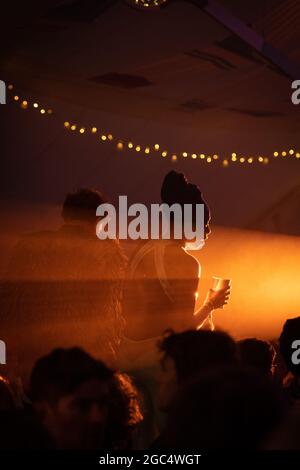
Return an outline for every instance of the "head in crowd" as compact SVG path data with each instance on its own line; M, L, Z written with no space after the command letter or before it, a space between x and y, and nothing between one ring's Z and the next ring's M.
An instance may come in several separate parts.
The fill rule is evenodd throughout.
M296 377L300 377L300 364L297 364L297 361L294 360L294 356L297 355L297 349L300 350L300 317L296 317L287 320L284 325L279 339L279 346L281 354L284 360L286 366L288 370ZM295 349L293 343L298 340L299 341L298 345ZM300 360L300 352L298 356Z
M164 436L164 444L167 448L180 449L256 449L260 447L272 429L280 423L285 411L281 393L270 379L254 369L237 366L224 366L205 371L198 379L183 386L174 400L168 417L168 421Z
M96 190L86 188L82 188L72 193L68 193L63 204L62 212L62 216L65 223L80 224L90 225L94 228L97 221L96 212L98 206L106 202L106 200L100 192Z
M169 407L172 401L174 395L180 385L200 373L205 369L225 364L233 364L237 363L237 351L235 342L229 335L224 332L219 331L197 330L192 330L179 333L168 332L160 343L159 347L161 354L160 373L158 379L159 384L158 393L158 400L160 408L166 411Z
M165 177L161 189L161 198L162 202L171 206L174 204L180 204L182 211L182 227L186 221L184 218L183 206L189 203L192 207L192 227L194 231L196 228L196 204L204 204L204 239L207 239L210 232L209 222L211 217L209 207L203 198L201 190L199 189L197 185L189 183L184 174L174 171L170 171ZM174 214L171 214L171 219L170 217L171 224L174 223Z
M272 374L274 369L274 363L276 355L275 349L272 344L266 341L255 339L257 338L248 338L237 342L240 359L242 364L246 366L252 366L256 368L265 374Z
M30 389L34 407L44 427L51 437L56 448L71 450L81 450L107 448L118 448L128 444L130 434L138 422L142 419L139 410L136 391L128 378L117 375L102 362L95 359L79 348L57 349L38 360L32 371Z

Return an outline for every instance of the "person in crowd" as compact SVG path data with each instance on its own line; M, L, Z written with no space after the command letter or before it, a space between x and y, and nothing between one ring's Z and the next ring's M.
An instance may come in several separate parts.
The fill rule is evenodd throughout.
M1 313L0 325L2 336L10 352L10 366L18 370L18 374L26 381L33 363L42 355L61 345L68 347L78 345L114 366L124 323L121 311L122 285L126 261L117 240L99 240L96 234L96 227L100 217L96 217L96 208L106 200L99 191L89 189L81 189L66 196L62 210L63 225L56 231L47 231L32 233L23 237L13 251L5 280L0 291Z
M275 349L271 343L267 341L260 340L255 338L248 338L243 340L242 340L237 343L241 363L247 366L252 366L256 368L266 375L272 376L275 368L275 363L276 353Z
M137 391L128 376L115 372L99 360L95 359L79 348L57 349L38 360L32 371L30 383L30 394L35 412L40 422L50 437L54 449L75 450L97 450L101 449L122 450L130 449L132 444L132 436L136 427L142 420Z
M158 377L158 386L157 395L159 408L163 411L168 411L172 403L172 400L181 385L187 382L207 369L211 369L222 365L232 365L237 364L238 360L236 343L227 333L215 330L213 331L201 330L191 330L180 333L168 332L158 346L161 352L160 371Z
M141 366L152 365L157 362L157 352L156 343L166 329L171 329L178 332L193 328L195 329L205 321L214 309L222 308L228 301L230 293L230 288L218 290L210 289L201 308L195 311L196 296L200 275L200 265L188 249L195 240L188 240L183 230L181 237L175 236L175 222L178 218L171 212L169 221L170 227L170 239L165 239L162 232L159 240L151 240L141 244L133 255L129 263L126 280L126 289L124 290L123 311L126 323L120 358L124 367L136 368ZM172 171L166 175L162 184L161 193L161 202L170 208L173 204L178 204L182 211L181 220L182 228L188 223L195 231L197 221L196 210L197 204L202 204L204 208L204 233L198 249L202 247L210 232L210 211L198 186L189 182L183 174ZM193 208L188 216L183 209L187 203Z
M288 372L283 381L284 388L291 403L300 401L300 366L297 359L297 349L300 350L300 316L286 320L279 338L279 348ZM299 340L298 347L294 348L293 342ZM300 359L300 352L299 357Z
M206 370L201 376L186 384L178 391L168 415L168 422L162 439L155 449L179 449L224 450L255 450L261 447L271 432L281 421L285 413L284 401L280 391L270 379L257 370L234 365L227 365Z

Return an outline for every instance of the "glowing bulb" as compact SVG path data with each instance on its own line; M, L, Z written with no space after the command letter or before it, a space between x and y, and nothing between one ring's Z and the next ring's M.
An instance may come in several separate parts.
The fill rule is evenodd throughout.
M251 158L248 158L248 163L250 163L250 165L253 161L253 158L249 157Z
M113 139L113 135L112 134L108 134L107 138L108 136L108 140L112 141Z
M278 157L279 154L276 150L274 153L274 157Z
M285 152L284 150L282 153L282 156L286 156L287 154L286 150Z
M264 165L265 164L268 164L269 160L266 156L263 160Z
M123 150L124 146L125 145L121 142L118 142L117 145L117 149L119 150Z
M72 125L71 128L72 131L75 131L76 129L76 125Z
M128 148L132 149L133 147L133 143L131 142L128 143Z
M138 144L135 149L137 151L135 152L140 152L141 148Z
M292 149L290 149L289 152L290 155L293 155L294 154L294 150Z
M264 158L263 160L263 157L260 156L258 159L259 162L263 162Z
M85 131L85 128L83 127L82 128L81 127L79 131L82 135Z
M38 108L38 103L34 103L33 106L34 108Z
M235 162L237 161L237 157L234 155L236 154L234 154L231 159L234 163Z
M200 154L200 158L203 159L205 159L205 154Z
M22 105L23 107L27 107L28 103L25 99L23 102L22 100Z
M237 156L236 153L232 153L232 157L235 158Z
M65 128L69 128L70 126L70 124L67 120L65 123L64 121L64 126Z
M176 161L177 159L177 155L173 154L172 157L172 161Z
M162 157L166 157L167 155L167 151L163 151L162 153Z
M159 144L155 144L154 146L155 150L159 150L160 146Z
M245 158L243 157L240 158L240 163L244 163L245 162Z
M11 84L9 84L8 87L9 90L12 90L13 89L13 85Z
M15 95L14 98L15 101L18 101L19 100L19 96L17 95Z
M52 114L53 113L52 109L48 109L47 112L48 114Z
M150 153L150 148L148 147L145 148L145 153L148 154Z
M188 155L187 152L183 152L182 154L184 158L185 156L185 159Z
M97 128L96 127L92 127L91 131L92 133L96 133L97 132Z
M41 109L40 112L41 114L45 114L46 110L45 112L45 109Z
M225 161L224 159L222 163L224 167L227 167L229 164L228 160L226 158Z
M197 158L197 154L193 153L195 154L192 154L192 158L195 159Z
M213 157L214 160L217 160L219 158L217 154L214 154Z
M300 153L298 151L296 154L296 158L300 158Z
M207 163L211 163L212 162L212 158L209 156L207 159Z
M107 136L106 135L102 135L101 138L102 141L106 141L107 140Z

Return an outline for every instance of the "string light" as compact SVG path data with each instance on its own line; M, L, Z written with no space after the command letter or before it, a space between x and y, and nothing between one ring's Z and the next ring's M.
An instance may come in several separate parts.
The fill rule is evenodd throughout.
M201 160L205 160L208 164L219 159L223 167L229 166L230 161L235 162L252 164L256 162L267 164L270 162L270 157L260 155L252 157L243 156L239 155L235 152L231 153L231 158L221 157L217 154L210 155L191 153L185 151L181 153L182 157L186 158L188 157L196 160L199 156ZM288 156L293 158L300 159L300 151L293 148L290 148L286 150L274 151L271 155L273 158L284 157L284 158ZM54 111L50 108L41 107L37 102L32 102L31 106L35 109L39 109L41 115L52 115ZM132 141L127 141L127 143L125 138L125 142L117 139L116 148L119 150L123 150L126 145L129 149L133 149L134 145ZM14 102L20 102L21 108L24 109L29 109L29 100L25 99L21 99L19 95L15 94L12 98ZM114 137L111 133L101 135L100 141L106 142L107 141L113 141ZM65 121L63 124L65 129L74 131L78 128L76 124L71 125L69 121ZM147 144L144 148L144 153L148 155L151 153L151 146ZM170 157L173 162L178 160L177 153L171 153ZM167 150L163 150L160 155L165 159L169 154ZM94 126L90 128L92 134L96 134L99 130ZM152 146L156 151L160 151L160 144L157 143ZM140 152L142 148L140 145L135 145L135 152ZM85 127L81 127L78 132L81 134L85 133L86 129ZM11 83L8 87L9 92L15 88L14 87Z

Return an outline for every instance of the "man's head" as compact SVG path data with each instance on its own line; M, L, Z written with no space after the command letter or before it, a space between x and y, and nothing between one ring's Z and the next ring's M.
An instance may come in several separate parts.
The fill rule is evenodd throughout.
M177 390L179 385L189 380L203 371L207 368L211 368L215 366L235 364L237 361L237 356L236 345L233 339L227 334L220 331L196 330L192 330L181 333L168 333L158 346L161 352L161 368L158 380L159 384L158 395L158 400L160 408L164 411L168 409Z
M246 366L250 366L254 367L262 372L267 375L272 373L274 365L274 361L276 356L276 352L272 344L266 341L255 339L257 338L248 338L237 342L238 346L239 354L242 364Z
M300 341L300 317L296 317L287 320L284 325L279 339L279 343L280 351L286 365L287 369L295 375L295 376L300 377L300 364L295 364L292 360L292 356L295 351L292 346L294 341Z
M67 223L71 223L90 224L93 226L95 226L97 222L96 211L98 206L106 202L105 198L102 195L99 191L91 189L84 188L76 191L72 193L68 193L63 204L62 213L63 220Z
M107 425L109 411L110 393L114 375L113 371L108 368L100 361L96 360L79 348L57 349L38 360L34 367L31 375L30 390L34 406L44 426L52 438L56 447L64 449L100 449L104 442L104 436Z

